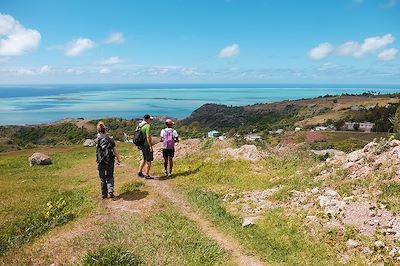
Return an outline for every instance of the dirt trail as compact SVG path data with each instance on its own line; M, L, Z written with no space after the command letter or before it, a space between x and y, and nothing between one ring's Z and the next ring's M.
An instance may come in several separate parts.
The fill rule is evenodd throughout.
M188 218L197 224L203 232L209 237L214 240L231 255L233 261L239 265L252 266L265 265L259 259L252 256L246 255L242 247L231 237L224 234L214 227L210 221L209 221L189 204L182 196L174 192L167 180L162 181L158 180L152 180L146 183L153 188L158 194L167 199L179 207L179 211Z

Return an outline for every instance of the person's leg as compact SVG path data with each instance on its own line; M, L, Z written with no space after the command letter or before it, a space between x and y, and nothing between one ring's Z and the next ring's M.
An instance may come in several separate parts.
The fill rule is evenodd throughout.
M163 171L166 176L168 173L167 168L168 170L168 161L167 150L165 149L163 149L163 153L164 165L164 169Z
M107 186L107 190L110 197L114 197L114 163L113 163L109 165L108 164L107 169L106 178Z
M169 165L169 173L172 174L173 166L173 158L172 157L168 157Z
M101 193L103 198L106 198L108 194L108 192L106 180L106 170L104 165L98 165L98 170L100 179Z
M141 173L143 173L143 169L145 165L145 161L143 158L140 162L139 168L138 172Z
M150 172L152 162L150 161L146 161L146 169L144 174L145 176L149 176L149 172Z

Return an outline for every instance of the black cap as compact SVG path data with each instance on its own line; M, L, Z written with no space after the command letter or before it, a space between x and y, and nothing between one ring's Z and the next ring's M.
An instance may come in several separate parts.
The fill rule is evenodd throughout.
M149 119L151 120L154 118L148 114L145 114L143 118L145 119Z

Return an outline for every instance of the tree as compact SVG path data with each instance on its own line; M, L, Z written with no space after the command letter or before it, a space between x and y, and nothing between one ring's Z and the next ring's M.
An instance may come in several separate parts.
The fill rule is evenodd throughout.
M393 130L397 139L400 139L400 105L397 109L395 114L393 118L390 119L390 121L393 125Z

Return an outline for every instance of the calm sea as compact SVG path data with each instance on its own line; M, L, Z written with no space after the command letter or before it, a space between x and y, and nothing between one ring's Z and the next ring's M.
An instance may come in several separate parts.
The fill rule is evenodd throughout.
M159 84L155 85L147 84L145 85L42 85L0 86L0 125L15 125L45 123L67 118L76 118L81 117L89 119L108 117L136 118L148 113L154 116L160 115L181 118L188 116L197 108L206 103L214 103L238 106L259 103L264 103L292 99L311 98L328 94L357 93L372 91L383 93L400 93L400 86L331 86L255 85L191 85Z

